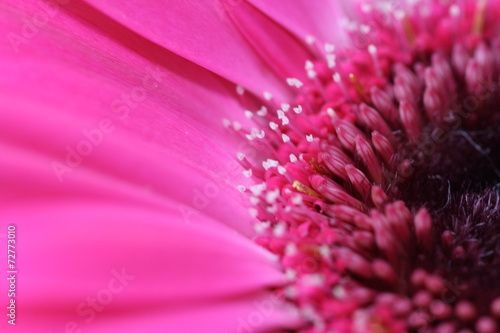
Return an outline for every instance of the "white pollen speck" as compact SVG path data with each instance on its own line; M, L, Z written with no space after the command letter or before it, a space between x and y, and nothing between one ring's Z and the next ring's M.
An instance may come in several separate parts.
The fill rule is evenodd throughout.
M237 188L240 192L245 192L246 188L246 187L242 185L238 185Z
M260 196L265 189L267 188L266 183L261 183L263 184L257 184L250 187L250 191L256 196Z
M286 103L282 103L281 105L281 109L285 112L289 111L290 107L290 105Z
M303 197L300 195L295 195L297 196L292 197L291 201L296 205L301 205L303 202Z
M368 34L369 33L371 29L370 26L366 25L361 25L360 28L360 32L364 34Z
M348 31L356 31L358 24L354 21L350 20L347 18L342 18L340 21L340 25L345 29Z
M337 299L341 299L345 298L346 294L346 292L344 288L342 286L338 285L334 287L332 291L333 297L334 295Z
M323 245L321 246L320 247L320 251L319 251L320 253L324 258L329 259L331 254L331 252L328 246L324 245Z
M341 77L339 73L334 73L332 77L333 77L333 79L336 83L340 83L341 81Z
M327 114L332 118L336 117L335 116L335 112L332 108L328 108L327 110Z
M245 93L245 89L242 86L238 85L237 84L236 89L237 94L241 96L242 95Z
M264 90L263 95L264 99L268 101L270 101L273 97L272 93L265 91Z
M306 36L305 40L307 44L311 45L315 43L316 39L314 36L309 35L307 36Z
M298 161L297 157L293 154L290 154L289 157L291 162L294 163Z
M247 169L249 170L244 170L242 173L244 174L242 175L248 178L252 177L252 169Z
M306 135L306 140L309 142L313 142L314 138L312 134L310 135Z
M285 115L284 111L281 110L277 110L278 119L281 119L285 117Z
M361 5L361 10L365 13L370 13L372 10L372 6L369 4L366 3Z
M303 86L303 84L299 79L295 78L287 78L286 81L288 85L294 87L299 88Z
M270 222L268 221L264 222L259 222L254 225L254 229L257 233L261 234L262 233L267 229L269 228L270 224Z
M235 121L234 123L233 121L233 127L235 131L237 131L241 130L242 126L239 122Z
M246 117L249 119L251 119L253 117L253 113L251 111L247 110L244 111Z
M266 200L268 204L272 204L275 203L276 199L280 196L280 192L279 189L275 189L274 191L270 191L266 193Z
M285 247L284 251L286 255L294 255L298 252L297 247L294 243L290 242Z
M334 54L327 54L326 57L328 68L332 69L333 68L336 66L336 55Z
M324 276L321 274L310 274L302 276L304 284L311 286L319 286L323 285L324 281Z
M449 12L450 16L454 17L458 17L460 15L461 11L459 6L455 4L454 3L451 7L450 5Z
M394 13L394 17L395 15L396 19L400 20L404 19L406 15L404 11L405 10L397 10Z
M277 206L275 205L271 205L273 206L268 206L266 209L267 212L274 215L275 214L277 210Z
M311 79L315 78L317 74L315 70L314 69L314 63L311 61L310 60L306 60L305 65L305 69L309 78Z
M257 205L260 201L260 199L258 197L250 196L249 200L253 205Z
M325 43L324 46L325 51L329 53L331 53L335 51L335 47L334 45L329 43Z
M231 126L231 121L225 118L223 120L222 118L222 123L225 128L227 128Z
M268 159L267 162L273 167L277 167L279 164L280 163L276 160Z
M368 50L371 55L373 55L377 53L377 49L375 45L371 44L368 46Z
M286 229L286 224L282 222L275 225L273 229L273 234L277 237L281 237L285 235Z
M286 168L282 166L278 166L278 167L277 169L280 174L283 175L286 173Z
M288 135L284 134L282 134L282 139L284 143L286 143L290 141L290 137Z
M264 106L262 106L256 113L257 115L262 117L266 116L268 111L266 107Z
M276 130L278 128L278 124L277 124L274 122L269 122L269 125L272 130Z
M297 105L299 106L293 108L293 110L296 114L300 114L303 110L301 105Z
M289 122L288 116L287 118L286 116L282 118L282 125L286 125L290 123Z
M285 272L286 278L289 280L295 280L297 276L297 274L295 270L291 269L287 269Z
M254 208L249 208L249 210L248 211L251 217L256 218L258 214L258 210Z
M260 139L264 138L265 134L266 133L262 130L259 131L257 128L252 128L250 134L246 134L247 139L249 140L253 140L256 138L260 138Z
M237 158L241 161L245 158L245 154L240 152L238 153L237 154Z

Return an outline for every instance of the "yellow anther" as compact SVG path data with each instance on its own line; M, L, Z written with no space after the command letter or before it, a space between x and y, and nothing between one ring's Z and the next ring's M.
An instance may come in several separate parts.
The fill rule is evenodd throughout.
M309 187L296 180L293 183L293 188L300 192L317 198L321 198L321 195Z
M485 0L479 0L477 4L472 29L472 33L477 35L482 33L484 28L485 21L486 7L487 1Z
M402 19L402 23L404 32L407 40L411 47L414 44L415 40L416 39L414 30L408 16L405 15Z
M352 73L350 73L349 76L350 80L353 85L355 89L359 95L363 100L366 100L366 96L364 87L362 85L356 76Z
M316 171L321 174L328 174L329 172L320 164L316 158L310 157L311 158L306 158L306 160L311 167Z

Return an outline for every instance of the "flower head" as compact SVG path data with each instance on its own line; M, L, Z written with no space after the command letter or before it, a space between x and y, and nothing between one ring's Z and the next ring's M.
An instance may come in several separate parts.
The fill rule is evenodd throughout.
M283 298L295 304L310 324L303 332L457 332L461 330L496 333L500 318L500 290L497 285L500 267L499 250L500 196L498 192L500 153L496 145L500 137L499 95L500 53L499 25L500 3L493 1L434 2L362 3L356 7L356 20L343 22L352 40L352 47L340 48L330 44L319 45L313 37L307 40L314 55L305 62L305 81L298 75L286 81L296 91L294 99L284 102L269 98L263 107L270 111L255 117L260 126L246 134L247 139L262 146L263 160L242 158L247 175L254 178L258 184L246 189L253 205L251 212L256 218L257 242L278 256L289 279L288 285L280 291Z
M3 75L0 80L2 152L0 180L7 191L2 193L2 238L6 222L19 226L19 262L18 327L22 332L56 331L127 332L265 332L279 328L309 332L497 332L500 318L498 240L498 154L500 45L498 25L499 1L358 1L354 2L295 0L291 4L258 0L221 0L216 2L119 0L26 0L1 3L0 24L8 43L0 44ZM248 218L235 187L249 195L258 236L253 243ZM219 118L237 136L234 141L220 131ZM238 164L230 153L239 145ZM235 113L243 104L246 112Z

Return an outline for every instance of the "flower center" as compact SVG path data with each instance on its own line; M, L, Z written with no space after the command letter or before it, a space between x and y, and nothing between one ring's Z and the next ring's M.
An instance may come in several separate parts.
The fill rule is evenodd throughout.
M473 330L484 333L496 332L500 322L500 287L496 286L500 269L500 197L497 184L500 177L500 111L498 79L500 72L500 39L495 37L495 15L487 16L486 1L433 5L424 12L410 14L393 8L397 21L370 20L371 25L349 23L348 27L356 41L371 41L359 49L336 49L327 43L319 58L305 64L308 83L291 77L286 82L298 91L294 103L279 103L266 94L266 104L256 112L247 111L247 115L256 119L258 127L244 134L265 159L238 154L238 158L247 169L244 175L255 178L257 184L247 189L253 206L250 211L256 219L257 242L278 256L289 280L279 294L297 306L311 325L300 332L451 332ZM371 19L388 10L362 6L360 15ZM425 27L430 21L437 27L436 32ZM491 5L491 12L500 9Z

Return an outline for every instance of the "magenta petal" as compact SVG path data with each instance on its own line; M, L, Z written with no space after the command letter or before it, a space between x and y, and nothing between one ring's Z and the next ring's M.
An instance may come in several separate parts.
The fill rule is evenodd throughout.
M226 10L229 16L242 34L258 53L284 81L288 78L294 77L304 81L307 79L306 72L303 67L307 60L312 59L312 54L307 50L303 41L299 41L291 34L273 21L263 13L250 4L243 1L236 5L226 4Z
M27 43L20 44L18 51L3 43L0 56L5 72L0 82L0 94L2 99L0 126L4 144L2 148L10 158L2 160L5 182L11 188L6 198L13 200L50 196L59 199L78 194L116 196L121 199L136 200L141 197L158 201L175 199L184 213L195 218L201 214L212 216L242 232L249 233L245 212L237 204L239 195L235 188L240 179L241 168L234 160L234 149L223 137L220 129L220 119L225 111L238 108L224 81L207 71L166 51L162 54L166 67L153 64L86 27L60 9L57 20L53 20L49 29L42 30ZM3 30L17 33L23 14L12 9L2 16ZM184 71L200 80L196 84L184 75ZM183 72L175 71L176 66L182 66ZM231 219L228 208L235 214ZM133 93L137 100L130 100Z
M88 3L145 38L167 49L259 94L264 91L271 91L275 96L282 97L288 94L287 87L272 74L267 64L259 59L234 26L225 11L224 5L217 1L199 3L187 0L179 1L170 0L149 2L146 7L141 0L121 1L113 0L103 1L87 0Z
M176 206L159 210L129 207L107 201L87 200L60 202L56 208L48 202L32 203L29 210L13 205L3 212L2 230L6 230L6 221L15 221L17 228L19 255L17 262L19 268L18 295L18 330L25 332L63 331L67 322L76 322L84 332L139 332L138 326L143 324L145 333L160 330L188 332L195 327L204 332L220 332L237 326L237 316L248 316L254 309L256 300L268 299L273 301L273 309L262 325L286 324L281 301L265 295L263 287L282 284L282 277L265 252L252 242L222 226L207 220L204 227L180 224ZM204 321L193 320L199 314ZM1 285L4 290L7 286L3 278ZM2 252L2 261L7 257ZM287 318L294 317L288 312Z
M301 0L293 1L293 5L285 5L278 1L254 0L247 0L275 20L288 30L292 32L298 37L304 39L308 36L312 36L323 42L340 43L347 40L344 31L340 26L341 20L344 16L343 7L346 1L336 0L325 1L317 0Z

